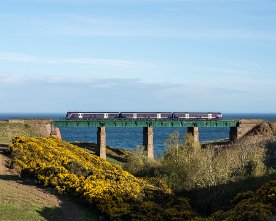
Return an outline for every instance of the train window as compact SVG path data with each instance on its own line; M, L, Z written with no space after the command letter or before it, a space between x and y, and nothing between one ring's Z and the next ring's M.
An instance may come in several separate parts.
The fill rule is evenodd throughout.
M133 119L137 119L137 113L133 113Z
M108 117L108 113L104 113L104 118L107 119Z
M157 119L161 119L161 114L159 112L157 115Z

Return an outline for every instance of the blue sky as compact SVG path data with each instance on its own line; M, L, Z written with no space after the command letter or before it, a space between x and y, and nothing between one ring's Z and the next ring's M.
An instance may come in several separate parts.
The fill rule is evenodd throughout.
M276 113L276 99L276 0L95 0L0 0L0 112L51 112L84 111L214 111L240 113Z

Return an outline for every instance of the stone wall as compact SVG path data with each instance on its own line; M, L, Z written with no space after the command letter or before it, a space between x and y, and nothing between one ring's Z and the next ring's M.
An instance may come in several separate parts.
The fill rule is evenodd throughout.
M52 135L52 134L56 132L54 127L52 126L53 120L43 119L17 119L13 120L8 120L9 123L18 123L28 125L35 133L39 134L44 137L48 137Z

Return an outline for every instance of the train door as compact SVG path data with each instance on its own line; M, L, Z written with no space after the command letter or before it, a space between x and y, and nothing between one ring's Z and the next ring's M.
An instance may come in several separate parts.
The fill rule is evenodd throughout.
M133 119L137 119L137 113L133 113Z
M157 119L161 119L161 114L159 112L157 115Z
M212 119L212 114L208 114L208 119Z
M108 119L108 113L104 113L104 119Z
M185 114L185 119L189 119L189 114Z
M78 116L78 118L82 119L83 118L83 114L81 113L79 113Z

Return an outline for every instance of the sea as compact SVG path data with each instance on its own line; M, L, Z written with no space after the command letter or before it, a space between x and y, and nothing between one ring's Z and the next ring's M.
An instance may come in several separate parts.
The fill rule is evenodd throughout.
M142 128L129 128L106 128L107 136L107 145L111 147L118 148L122 148L128 150L134 150L138 146L142 146L143 139ZM84 128L80 127L78 128L60 128L61 133L63 140L70 142L90 142L97 143L97 128ZM187 129L185 128L154 128L154 152L155 156L160 156L164 152L166 147L165 142L172 132L178 131L179 135L184 139ZM41 119L45 118L60 119L65 117L66 113L0 113L0 120L15 119L32 119L37 118ZM200 141L210 141L228 138L229 136L229 128L199 128L199 137ZM276 113L267 114L257 113L253 114L239 113L232 114L228 113L223 113L223 119L263 119L269 121L276 121Z

